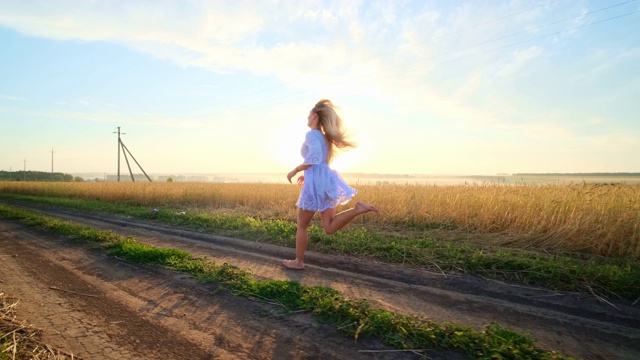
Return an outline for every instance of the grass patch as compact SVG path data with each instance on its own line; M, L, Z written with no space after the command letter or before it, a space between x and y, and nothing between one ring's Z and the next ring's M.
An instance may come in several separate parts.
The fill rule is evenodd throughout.
M135 263L158 265L189 274L205 282L223 283L234 294L278 304L289 311L309 311L321 321L336 326L350 337L370 336L399 349L411 349L432 348L456 350L473 359L568 359L566 355L538 348L531 336L506 329L495 323L487 325L483 331L477 331L469 327L448 323L438 323L421 318L372 308L365 299L353 300L330 288L317 286L308 287L292 281L279 281L257 280L247 271L226 263L219 265L209 260L191 257L187 252L175 249L160 248L138 243L134 238L120 236L111 232L93 230L87 227L0 204L0 216L57 234L72 236L75 240L100 243L111 255L118 256Z
M190 257L187 252L176 249L164 248L159 248L136 242L133 238L118 238L117 240L109 243L108 247L110 255L117 256L129 261L143 264L166 265L179 263Z
M320 252L358 257L388 263L403 264L435 271L480 276L490 279L561 291L595 294L606 298L634 300L640 296L640 262L633 258L610 258L574 253L559 253L553 254L498 247L485 247L470 243L438 241L427 237L400 238L361 228L346 229L335 235L326 235L320 226L312 225L309 230L309 249ZM155 221L170 225L285 246L294 247L296 224L290 221L263 219L237 215L214 215L201 212L181 212L160 208L156 213L145 207L108 203L103 201L14 195L0 195L0 199L43 203L91 212L117 214Z

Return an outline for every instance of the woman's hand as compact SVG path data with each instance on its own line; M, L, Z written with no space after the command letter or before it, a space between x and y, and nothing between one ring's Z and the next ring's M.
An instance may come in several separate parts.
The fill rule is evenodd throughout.
M290 183L292 183L292 179L298 172L303 171L308 169L313 165L299 165L290 172L287 174L287 178ZM303 185L304 181L304 175L300 177L299 177L297 181L298 185Z
M292 183L292 178L296 175L298 171L297 172L297 168L291 171L287 174L287 178L290 183Z

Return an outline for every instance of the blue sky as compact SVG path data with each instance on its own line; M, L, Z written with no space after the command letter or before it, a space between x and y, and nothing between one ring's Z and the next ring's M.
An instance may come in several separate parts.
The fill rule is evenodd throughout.
M148 173L285 173L300 163L299 149L305 133L308 110L322 97L339 104L346 126L360 146L336 159L334 166L344 172L428 174L484 174L530 172L640 172L640 1L524 1L134 1L50 1L0 0L0 170L23 170L25 158L27 170L51 171L51 150L54 150L54 171L70 173L91 172L114 174L117 169L117 126L122 127L124 143Z

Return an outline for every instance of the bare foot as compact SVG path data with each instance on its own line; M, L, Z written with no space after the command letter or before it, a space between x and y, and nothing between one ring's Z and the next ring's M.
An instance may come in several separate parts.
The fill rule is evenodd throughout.
M290 269L302 270L304 269L304 265L303 263L299 263L295 260L283 260L283 266Z
M376 207L372 205L366 204L359 202L357 202L355 207L357 212L360 214L366 213L369 212L379 212L379 211Z

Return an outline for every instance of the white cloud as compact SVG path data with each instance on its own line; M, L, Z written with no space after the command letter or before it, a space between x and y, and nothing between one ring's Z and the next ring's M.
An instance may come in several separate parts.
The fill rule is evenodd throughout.
M24 101L25 99L23 98L14 96L0 95L0 100L13 101L11 102L20 101Z
M604 124L608 121L606 119L598 117L599 118L591 118L587 119L586 123L590 125L597 125Z
M523 138L547 140L565 140L573 137L573 133L572 129L563 124L559 123L544 121L533 121L520 124L515 124L513 123L500 125L496 126L500 129L508 131L517 134L519 138Z
M540 55L543 51L540 47L536 46L530 46L529 48L522 50L517 50L512 52L508 58L508 62L501 64L501 67L496 71L496 75L500 77L507 77L513 75L524 67L525 67L527 63L531 61Z
M632 149L640 150L640 134L636 133L622 132L614 132L598 135L590 136L586 138L589 145L599 149L609 151L613 153L625 153Z
M578 32L579 28L589 22L589 20L593 20L593 17L589 18L587 15L589 9L581 8L574 12L573 13L575 17L568 19L564 28L558 34L553 37L553 41L556 43L560 42L566 38L571 36ZM576 12L579 15L575 16Z
M609 49L599 49L592 52L592 60L594 64L590 72L593 73L597 73L612 69L626 62L636 62L640 61L640 47L632 47L634 48L626 49L621 52L614 52Z
M161 5L155 2L130 2L110 1L103 2L51 1L4 1L0 21L5 24L27 34L63 40L73 39L93 41L98 40L106 40L138 42L156 42L174 44L187 48L200 48L193 44L206 40L211 40L221 43L231 43L236 42L259 29L263 18L249 7L243 8L243 5L227 6L233 3L209 2L186 2L177 3L165 2Z
M55 110L46 111L15 109L4 109L0 108L0 113L27 116L25 117L48 118L53 118L68 121L77 121L110 124L116 123L124 125L129 124L173 128L196 128L203 129L212 126L205 118L184 118L161 116L154 114L124 114L114 109L97 108L85 111ZM83 106L88 106L93 105L89 102L81 101Z
M413 46L410 50L388 56L386 66L394 66L410 52L417 57L433 53L433 46L450 43L470 44L467 39L491 34L492 25L482 26L455 36L457 40L441 38L438 42L425 43L425 33L431 39L435 33L450 34L467 29L473 24L478 24L478 16L504 11L504 9L484 8L477 4L459 6L446 15L425 5L416 13L406 14L399 23L400 5L386 2L336 2L328 5L317 2L253 2L249 1L225 2L190 1L186 2L102 2L46 1L5 1L0 12L0 22L26 34L64 40L107 41L123 44L134 49L187 66L198 66L221 72L236 70L253 72L257 74L274 74L284 79L323 72L356 62L359 54L366 58L401 47L400 39ZM298 34L297 29L305 30L309 25L315 27L314 38ZM256 42L260 36L268 36L268 42ZM444 25L438 26L439 19Z
M200 57L215 52L218 46L227 46L241 42L245 38L257 32L262 25L263 17L258 14L258 10L240 5L232 6L221 2L183 3L162 3L163 7L154 2L79 2L43 1L29 2L14 1L4 3L0 16L0 23L13 28L28 35L64 40L109 41L123 44L159 57L188 63L195 57Z
M552 56L566 49L551 48L547 38L520 47L503 45L531 39L529 32L539 31L541 26L555 19L575 17L577 5L559 3L508 16L533 6L526 0L487 5L483 2L458 2L435 6L430 2L312 1L184 1L180 2L122 1L80 2L79 1L4 1L0 6L0 23L29 35L64 40L113 42L185 66L201 67L217 72L248 72L261 77L276 77L283 85L283 92L256 101L255 107L325 94L330 97L347 99L357 97L375 105L384 106L395 121L418 117L464 131L477 131L481 134L498 133L523 139L545 139L558 140L575 138L576 132L563 116L569 113L569 109L541 108L542 99L534 97L545 90L533 91L522 84L523 93L513 94L507 83L521 79L517 75L529 71L530 78L561 73L568 78L577 76L574 69L546 71L554 65ZM168 127L210 126L206 116L193 119L180 119L150 114L123 114L101 106L95 113L88 111L51 113L46 115L89 121L128 121ZM639 51L635 48L610 58L592 71L602 71L637 59ZM230 117L250 116L257 112L238 108L236 104L215 112ZM604 144L617 135L603 135L592 140ZM560 25L569 28L585 23L585 18L576 18L574 23ZM366 118L377 116L375 111L371 110ZM540 61L543 55L550 57L549 61ZM389 119L375 119L382 124ZM210 87L198 89L206 93ZM97 111L106 111L106 118Z
M349 25L349 30L350 38L357 44L361 42L365 37L366 35L365 31L361 25L358 21L352 20Z

